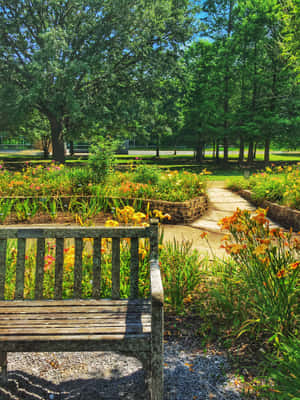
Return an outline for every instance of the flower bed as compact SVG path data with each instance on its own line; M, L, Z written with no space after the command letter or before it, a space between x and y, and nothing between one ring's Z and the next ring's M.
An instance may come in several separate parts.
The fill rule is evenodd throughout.
M77 168L69 169L53 164L48 167L39 166L26 168L21 172L11 172L2 168L0 174L0 223L33 222L42 214L46 214L54 222L57 218L58 214L63 212L73 215L74 220L80 220L84 223L93 219L101 212L106 212L128 204L149 214L156 208L172 216L172 223L189 223L201 216L207 210L207 198L205 192L205 171L198 175L183 171L162 172L155 167L138 166L125 173L117 172L110 174L106 182L99 182L88 168Z
M267 167L265 171L254 174L248 179L241 179L230 184L229 188L233 190L238 191L240 195L258 206L268 209L268 216L285 227L289 228L292 227L295 231L300 230L300 163L294 166L287 166Z
M231 183L230 188L234 190L241 190L239 189L249 190L253 193L252 198L257 201L268 200L268 201L277 203L291 208L300 210L300 162L296 165L267 167L263 172L253 174L249 179L241 179Z

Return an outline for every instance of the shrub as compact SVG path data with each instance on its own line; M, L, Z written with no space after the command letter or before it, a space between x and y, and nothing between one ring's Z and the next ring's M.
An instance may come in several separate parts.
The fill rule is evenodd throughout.
M104 182L109 174L112 170L114 165L115 158L114 154L118 146L118 142L113 140L110 138L105 138L100 136L95 139L93 143L90 147L90 152L88 160L88 164L92 171L94 180L98 182Z
M155 166L147 165L143 164L139 164L136 168L133 175L133 182L149 184L157 184L159 180L161 171L160 171L159 167Z

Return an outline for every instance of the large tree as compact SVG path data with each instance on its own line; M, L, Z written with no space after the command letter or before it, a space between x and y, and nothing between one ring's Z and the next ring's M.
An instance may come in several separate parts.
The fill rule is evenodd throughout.
M64 162L64 135L70 136L69 128L81 126L86 129L96 123L105 126L107 118L109 122L129 113L126 109L127 99L144 90L144 84L149 81L147 77L152 69L170 71L179 53L180 47L190 36L192 26L190 17L191 11L188 0L7 0L0 0L0 79L5 90L15 94L17 100L7 112L17 114L37 110L49 120L54 160Z

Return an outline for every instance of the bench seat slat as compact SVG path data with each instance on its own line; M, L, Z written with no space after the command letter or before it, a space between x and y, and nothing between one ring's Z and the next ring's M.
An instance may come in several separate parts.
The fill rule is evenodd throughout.
M33 336L26 335L14 336L0 336L0 351L13 352L27 352L25 351L34 352L77 351L124 351L128 353L130 351L138 351L151 352L151 336L149 333L129 334L125 334L100 334L90 335L86 334L78 335L58 335L53 338L53 335Z
M80 320L111 319L130 318L136 314L138 315L146 313L150 313L150 310L143 310L129 313L125 312L112 313L108 312L96 313L98 312L92 313L50 313L40 314L38 313L34 314L28 313L20 314L16 313L10 314L1 314L1 323L5 323L2 321L13 320L17 319L23 321L28 320L32 321L55 320L70 320L75 319Z
M55 312L56 313L87 313L109 312L113 311L107 307L87 307L89 306L79 308L75 307L61 306L63 307L49 307L51 308L43 307L30 307L30 313L46 314ZM3 307L4 308L0 308L0 318L2 314L23 314L28 312L28 308L24 307L11 307L7 308ZM115 308L115 312L127 312L127 306L119 306ZM150 309L146 306L137 306L135 312L140 312L141 310L145 310Z
M116 317L101 318L101 316L97 318L82 318L80 319L76 318L70 319L66 318L60 319L48 319L44 320L24 319L23 320L17 319L8 319L0 321L0 329L10 326L19 327L23 327L27 328L31 326L39 326L45 324L52 327L59 326L70 326L68 327L77 326L93 326L97 326L101 325L106 326L118 326L124 324L125 317L124 315L124 319ZM126 318L126 323L135 323L140 320L143 324L147 324L151 322L150 316L145 315L140 318L132 317Z
M144 333L151 332L151 327L148 323L147 325L130 323L126 323L126 325L114 326L108 326L110 325L102 326L103 325L97 326L95 325L91 327L58 327L46 326L37 328L36 326L32 327L25 328L21 327L0 328L0 336L20 335L24 335L27 333L28 335L35 336L47 335L51 334L54 336L62 334L70 335L91 334L91 335L98 334L103 334L107 333L114 334L137 333Z

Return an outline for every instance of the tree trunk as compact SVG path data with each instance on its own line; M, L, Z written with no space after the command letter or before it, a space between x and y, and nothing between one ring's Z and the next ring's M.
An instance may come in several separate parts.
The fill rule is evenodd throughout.
M225 135L223 142L224 152L223 150L224 157L224 161L227 162L228 162L228 139Z
M160 149L159 144L157 144L156 149L156 157L159 158L160 154Z
M254 145L253 156L253 160L257 159L256 158L257 144L257 143L256 141Z
M247 160L248 162L252 162L253 160L253 155L254 145L253 141L250 141L249 143L248 152L248 156Z
M74 154L74 143L75 142L71 141L70 141L69 145L70 143L70 148L69 153L70 151L70 156L73 156Z
M217 140L216 143L216 160L219 161L219 149L220 151L219 146L219 140Z
M43 155L44 159L48 159L49 157L49 150L48 146L43 146Z
M245 145L243 136L240 136L240 140L239 153L239 162L243 162L244 159Z
M196 161L198 162L202 162L204 159L204 148L205 142L203 141L199 141L198 145L196 149Z
M53 160L58 162L61 163L65 163L65 153L63 135L63 128L62 121L59 121L55 118L49 118L50 126L51 126L51 130L52 150L53 148L52 156Z
M265 163L268 163L270 160L270 146L271 142L270 138L266 138L265 141L264 158Z
M213 146L212 158L215 159L216 155L216 142L214 139L213 142L212 146Z

